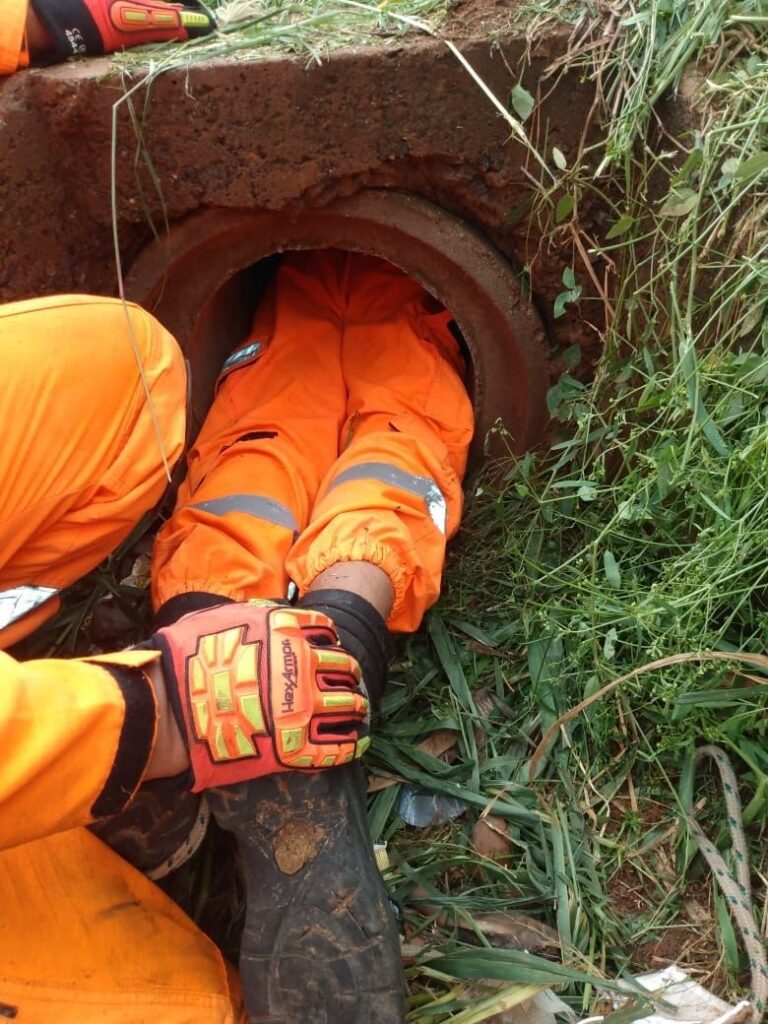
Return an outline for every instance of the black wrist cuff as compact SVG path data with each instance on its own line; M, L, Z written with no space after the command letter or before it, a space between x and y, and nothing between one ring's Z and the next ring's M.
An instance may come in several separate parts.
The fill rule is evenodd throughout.
M388 666L392 656L392 644L391 635L383 618L369 601L350 591L334 589L310 591L296 601L296 607L305 608L323 613L332 619L338 633L341 646L357 660L361 668L366 689L373 708L378 708L386 686Z
M205 592L191 592L177 595L164 603L155 614L153 621L153 629L156 630L170 626L186 614L225 604L234 603L232 599L224 596Z
M95 21L85 3L80 0L31 0L32 8L53 42L56 60L64 60L72 56L99 55L104 53L104 43Z
M92 806L91 813L94 820L119 813L130 801L142 778L151 755L156 719L155 701L150 683L141 670L100 663L99 667L109 672L119 687L125 706L124 718L111 770L102 790Z
M161 663L165 684L166 697L175 719L180 734L185 744L189 750L189 740L173 664L173 660L166 637L161 632L155 632L147 639L134 645L130 650L148 650L159 651L161 655ZM193 781L192 769L188 769L180 775L174 777L183 788L191 788ZM224 599L215 603L231 603ZM162 606L164 608L172 603L173 599ZM177 616L171 621L176 621ZM162 628L156 625L156 629ZM188 595L179 595L184 597Z

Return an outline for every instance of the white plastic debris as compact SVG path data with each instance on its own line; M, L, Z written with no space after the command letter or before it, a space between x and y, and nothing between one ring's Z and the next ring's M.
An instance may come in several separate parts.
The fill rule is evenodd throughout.
M693 980L675 964L662 970L636 977L635 982L650 994L654 1005L654 1011L634 1024L741 1024L752 1017L752 1005L744 999L734 1006L727 1004ZM600 1016L584 1018L579 1024L597 1024L605 1019Z

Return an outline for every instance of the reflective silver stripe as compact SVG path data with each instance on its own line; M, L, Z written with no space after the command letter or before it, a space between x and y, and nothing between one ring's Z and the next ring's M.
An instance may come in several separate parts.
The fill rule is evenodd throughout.
M259 518L290 530L294 533L298 531L298 525L292 511L285 505L269 497L245 494L234 494L193 504L189 507L197 508L217 516L224 516L230 513L239 512Z
M258 355L262 347L260 342L253 342L238 350L228 357L222 367L222 372L227 371Z
M4 628L21 618L29 612L42 604L57 593L57 589L43 586L21 586L4 591L0 591L0 628Z
M374 479L420 496L424 498L430 518L441 533L446 534L447 507L445 499L436 482L431 478L412 474L388 463L370 462L356 465L344 470L332 481L331 488L355 480Z

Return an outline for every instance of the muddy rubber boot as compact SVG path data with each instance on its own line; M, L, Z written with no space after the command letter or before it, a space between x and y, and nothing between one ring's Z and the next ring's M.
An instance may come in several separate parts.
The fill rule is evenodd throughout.
M322 772L281 774L208 792L209 804L220 826L234 833L238 844L247 891L247 913L240 957L240 971L246 1009L252 1024L400 1024L404 1021L404 988L398 931L374 856L367 823L364 783L361 768L354 764Z
M155 881L161 879L191 858L199 847L205 835L210 813L208 807L199 794L193 794L176 779L158 779L143 784L129 805L117 815L96 822L88 828L127 861Z

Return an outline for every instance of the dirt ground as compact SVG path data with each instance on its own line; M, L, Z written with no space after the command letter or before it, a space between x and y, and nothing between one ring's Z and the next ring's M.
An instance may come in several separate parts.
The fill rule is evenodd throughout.
M446 31L447 35L476 35L496 32L508 25L512 11L520 5L520 0L456 0L451 10Z

